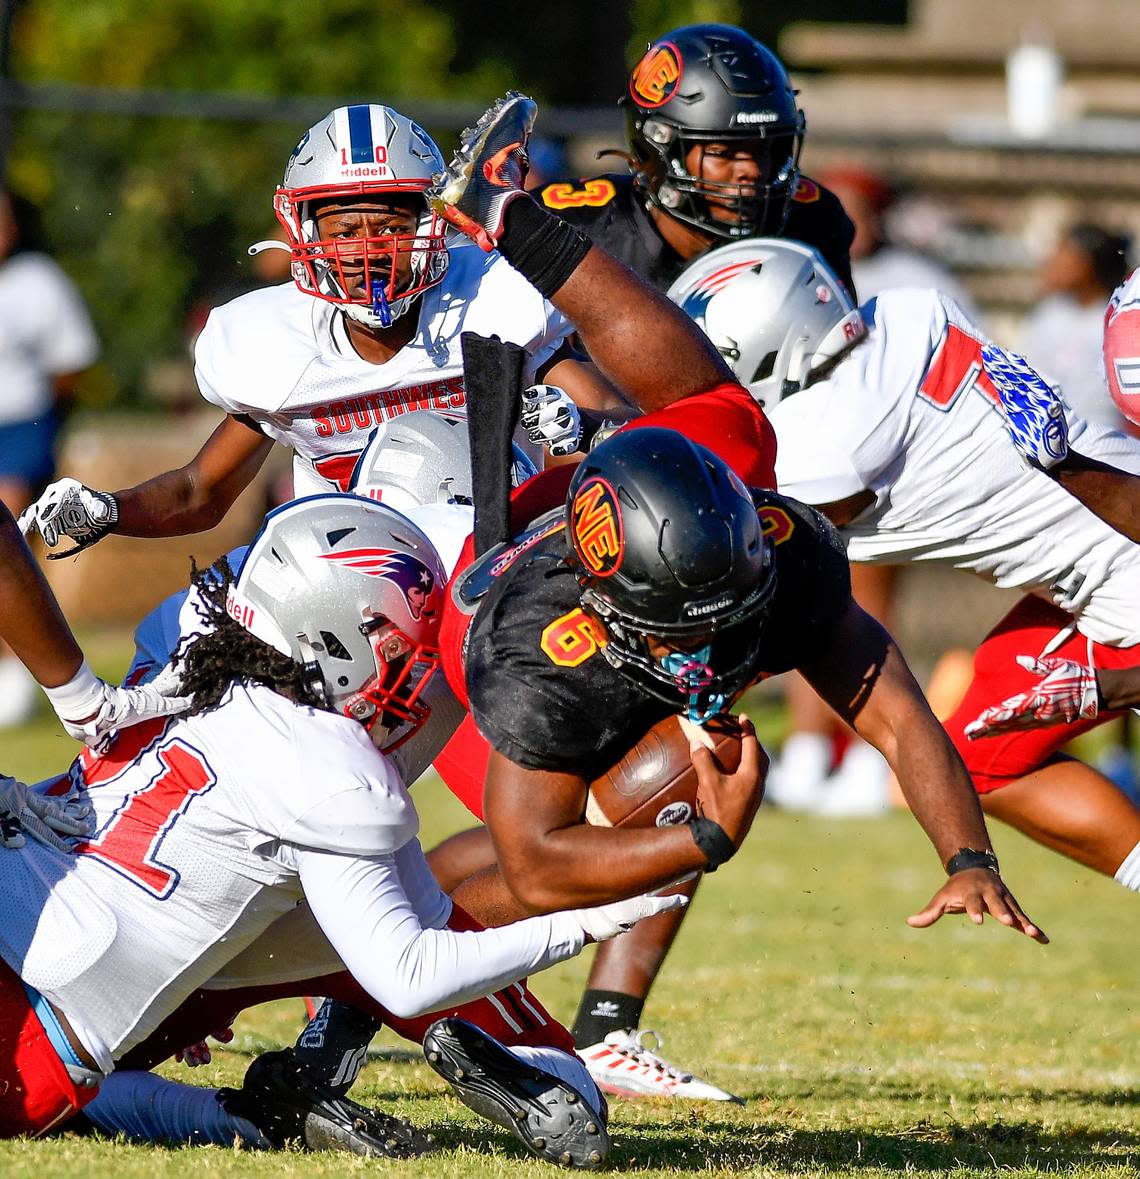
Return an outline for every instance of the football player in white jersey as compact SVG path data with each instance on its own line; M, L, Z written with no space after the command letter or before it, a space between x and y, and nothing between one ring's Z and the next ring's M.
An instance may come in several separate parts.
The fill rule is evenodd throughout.
M289 242L266 241L250 249L286 249L292 256L293 282L251 292L213 311L195 346L195 368L200 391L227 416L188 465L111 495L65 478L52 485L20 518L25 531L37 527L51 544L66 534L82 548L112 531L131 536L179 535L204 530L219 521L259 469L275 441L294 452L294 495L342 490L369 435L420 411L432 410L463 421L467 413L460 345L461 332L474 332L519 344L529 353L525 382L546 381L535 429L555 454L574 448L579 419L568 396L550 390L563 385L578 397L612 401L612 392L593 367L574 360L565 342L573 329L554 307L496 253L485 253L462 238L447 242L444 222L427 207L424 191L444 166L438 148L420 127L389 107L372 104L337 108L304 134L290 157L274 205Z
M1014 446L1028 465L1047 474L1092 512L1129 539L1140 544L1140 475L1123 471L1080 453L1068 445L1067 407L1060 394L1017 358L1007 353L1003 366L994 370L995 384ZM1140 705L1140 666L1120 668L1097 667L1075 659L1022 653L1017 656L1019 664L1039 678L1026 689L985 709L964 730L973 741L1029 727L1068 724ZM1106 373L1116 371L1119 377L1112 385L1112 396L1127 418L1138 413L1123 373L1138 363L1136 323L1122 323L1118 311L1135 311L1131 279L1116 291L1106 315L1103 345ZM1128 876L1127 862L1118 869L1117 880Z
M966 764L986 811L1059 851L1140 891L1140 811L1093 767L1057 754L1062 743L1115 714L1086 715L1067 727L1014 731L989 740L969 741L965 728L983 708L1028 688L1037 678L1016 656L1054 657L1107 668L1140 666L1140 548L1081 506L1044 473L1026 466L1010 442L996 386L1020 360L994 346L949 298L931 290L886 291L859 310L851 306L817 254L797 244L771 240L736 243L702 257L677 280L670 294L690 311L765 407L778 434L777 479L782 492L810 503L840 526L851 561L884 562L935 561L977 573L1001 587L1023 589L1027 595L983 641L975 654L973 682L946 726ZM1140 442L1072 418L1068 428L1074 448L1095 461L1140 474Z
M378 503L340 495L309 498L272 513L233 583L221 565L197 583L213 627L188 647L179 665L193 707L187 717L129 731L102 754L84 754L67 776L94 808L95 831L69 853L37 842L0 854L0 888L11 902L0 938L0 1134L40 1133L85 1105L116 1060L143 1044L184 1001L245 953L280 976L282 965L258 954L259 940L304 900L336 960L349 969L365 995L404 1018L476 997L578 952L587 938L611 936L641 917L673 906L667 898L646 898L463 934L445 928L453 908L432 880L415 837L419 821L402 782L383 753L427 719L423 692L435 668L443 573L431 544L410 522ZM466 1052L499 1051L450 1024L432 1032L443 1065ZM596 1150L605 1146L596 1103L588 1116Z

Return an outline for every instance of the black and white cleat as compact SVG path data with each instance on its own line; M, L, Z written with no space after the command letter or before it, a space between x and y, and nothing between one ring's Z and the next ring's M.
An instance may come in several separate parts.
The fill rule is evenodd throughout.
M412 1158L439 1150L435 1140L410 1122L361 1105L345 1097L340 1097L314 1080L289 1049L262 1054L248 1067L241 1090L227 1090L218 1097L226 1110L253 1123L271 1143L280 1147L296 1142L311 1151L334 1150L372 1158Z
M561 1078L521 1060L473 1024L455 1017L440 1020L430 1026L424 1040L424 1053L429 1065L451 1085L459 1099L471 1109L513 1133L534 1155L567 1167L590 1169L600 1166L609 1151L609 1139L604 1116L595 1112L584 1096Z

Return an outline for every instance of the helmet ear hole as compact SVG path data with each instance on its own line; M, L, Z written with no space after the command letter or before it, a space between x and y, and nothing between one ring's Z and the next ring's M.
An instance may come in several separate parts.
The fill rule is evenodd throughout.
M762 358L749 382L754 383L767 378L771 376L774 370L777 357L777 351L770 351Z
M331 632L322 630L320 635L328 654L333 658L345 660L350 660L352 656L345 646L337 636Z

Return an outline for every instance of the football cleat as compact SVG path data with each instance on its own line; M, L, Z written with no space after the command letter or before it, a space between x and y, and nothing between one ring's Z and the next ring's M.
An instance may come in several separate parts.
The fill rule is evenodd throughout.
M671 1064L648 1046L649 1040L658 1051L663 1045L663 1040L650 1029L622 1030L608 1034L603 1041L578 1051L596 1084L606 1093L626 1098L657 1097L734 1102L742 1105L744 1100Z
M316 1082L288 1049L258 1056L247 1069L241 1090L219 1090L219 1101L228 1112L251 1122L276 1147L298 1142L310 1151L339 1151L372 1158L412 1158L438 1150L434 1138L405 1120L367 1108L337 1094Z
M1064 403L1059 392L1050 386L1019 354L988 344L981 349L983 366L999 397L1007 428L1014 446L1025 462L1038 470L1048 470L1063 460L1068 455L1068 434Z
M596 1113L581 1092L551 1073L524 1062L475 1025L458 1018L446 1018L433 1023L424 1037L424 1054L430 1066L451 1085L457 1097L475 1112L513 1133L534 1155L569 1167L590 1169L600 1165L609 1151L609 1141L604 1114Z
M504 229L506 210L512 200L525 195L524 184L528 164L526 146L538 108L532 99L515 91L510 91L486 111L473 128L465 129L460 138L460 145L451 162L426 193L432 210L488 252L494 249Z

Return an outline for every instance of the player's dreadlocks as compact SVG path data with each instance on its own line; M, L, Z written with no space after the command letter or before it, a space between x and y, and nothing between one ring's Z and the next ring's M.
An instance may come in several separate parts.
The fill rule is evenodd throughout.
M206 570L199 570L195 562L192 566L192 581L199 594L197 609L207 632L181 644L172 661L180 672L184 694L193 698L188 716L212 710L220 704L231 684L237 682L262 684L290 700L317 708L325 707L315 690L305 679L301 665L254 636L228 615L225 608L226 596L234 578L226 558L222 557Z

